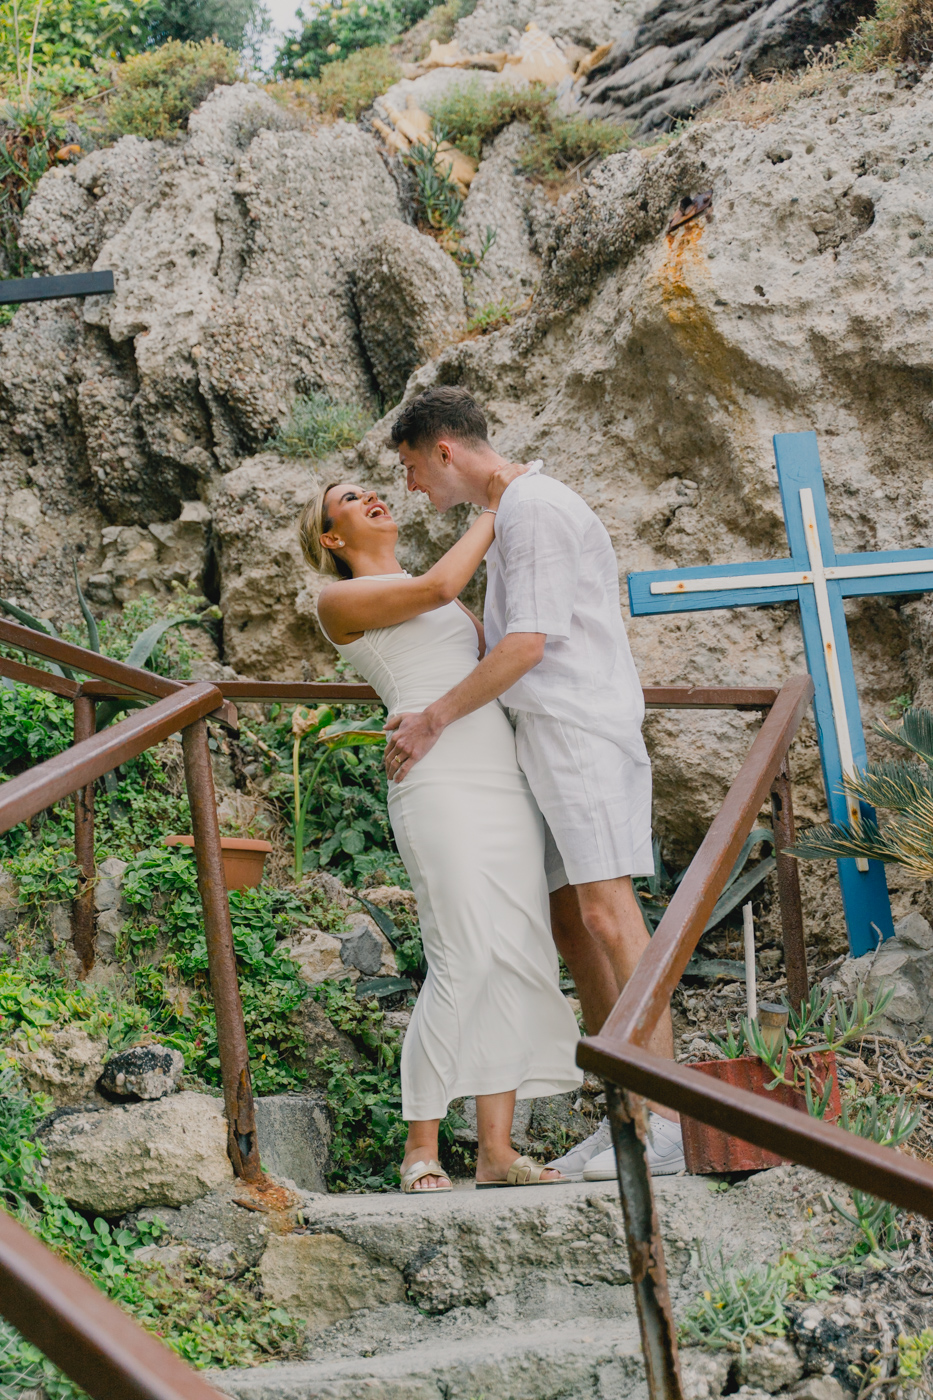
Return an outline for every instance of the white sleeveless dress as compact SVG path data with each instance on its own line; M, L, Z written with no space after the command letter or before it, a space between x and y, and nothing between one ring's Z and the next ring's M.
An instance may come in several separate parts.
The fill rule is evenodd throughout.
M400 784L389 783L388 809L396 841L415 893L429 971L405 1037L401 1063L403 1117L407 1120L443 1119L452 1098L516 1090L520 1099L571 1091L583 1081L574 1059L579 1030L571 1009L559 989L558 961L550 930L542 819L516 759L514 735L504 709L495 701L447 727L435 745ZM421 711L472 672L478 661L477 632L467 615L453 603L400 624L367 631L359 640L336 648L379 694L391 714Z

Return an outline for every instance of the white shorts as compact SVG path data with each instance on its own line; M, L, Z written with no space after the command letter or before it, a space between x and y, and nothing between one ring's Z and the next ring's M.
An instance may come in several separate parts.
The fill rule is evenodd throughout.
M546 823L545 865L550 893L567 884L574 885L623 876L648 876L654 873L651 826L651 763L635 760L614 742L552 717L523 710L510 710L519 762Z

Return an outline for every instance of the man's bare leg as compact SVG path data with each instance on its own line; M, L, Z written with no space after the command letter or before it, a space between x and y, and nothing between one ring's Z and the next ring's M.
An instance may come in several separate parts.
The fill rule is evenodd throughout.
M557 946L575 981L588 1031L592 1034L598 1032L650 941L629 876L561 888L551 896L552 928ZM662 1014L647 1047L657 1055L673 1060L673 1033L669 1008ZM679 1116L664 1105L652 1104L653 1110L674 1122Z
M619 996L620 988L612 964L600 944L588 931L583 921L576 889L568 884L550 894L550 912L552 932L556 946L573 979L580 1002L587 1033L591 1035L598 1033Z

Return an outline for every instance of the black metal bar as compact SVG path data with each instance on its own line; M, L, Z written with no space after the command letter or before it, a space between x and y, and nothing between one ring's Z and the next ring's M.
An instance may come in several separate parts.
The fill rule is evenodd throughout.
M115 291L113 271L108 270L98 272L67 274L56 276L0 280L0 304L16 304L54 299L111 293Z

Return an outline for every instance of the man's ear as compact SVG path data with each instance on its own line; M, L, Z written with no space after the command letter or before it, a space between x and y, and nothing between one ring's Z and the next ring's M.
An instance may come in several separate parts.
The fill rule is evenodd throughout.
M444 439L439 439L435 446L435 450L439 456L444 467L448 467L451 465L453 456L453 445L451 441Z

